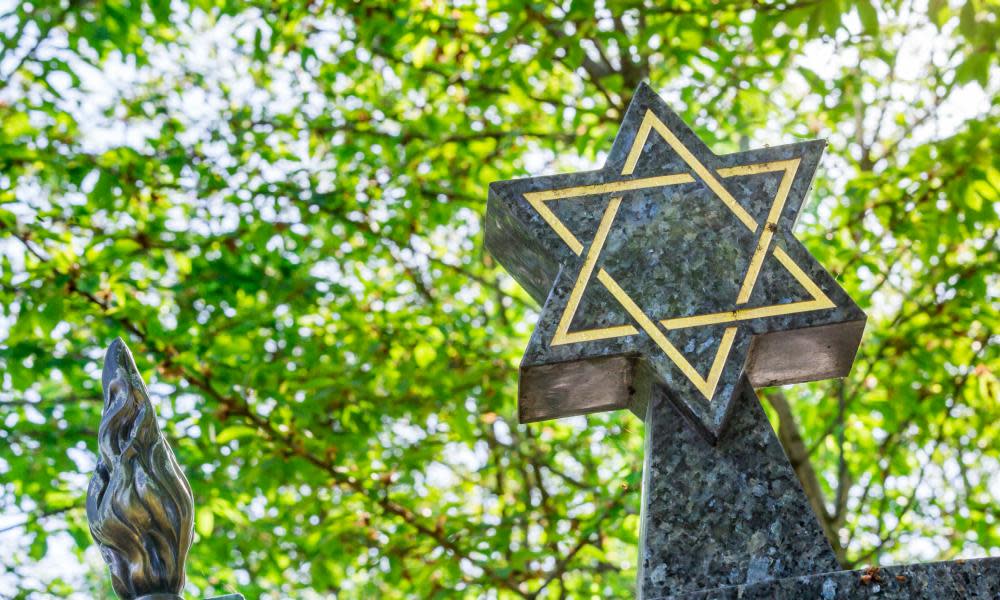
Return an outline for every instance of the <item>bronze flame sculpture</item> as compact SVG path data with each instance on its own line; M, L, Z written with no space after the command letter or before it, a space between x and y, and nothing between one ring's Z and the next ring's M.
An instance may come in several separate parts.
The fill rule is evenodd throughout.
M184 564L193 539L194 500L190 486L157 424L154 410L128 347L118 337L107 350L102 378L104 406L99 432L99 461L88 490L86 508L91 531L111 572L114 590L122 600L179 600L185 581Z

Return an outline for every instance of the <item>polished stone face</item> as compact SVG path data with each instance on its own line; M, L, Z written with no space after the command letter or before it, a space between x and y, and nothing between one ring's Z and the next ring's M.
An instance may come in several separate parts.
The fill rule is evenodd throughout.
M603 170L492 183L486 218L486 247L543 306L539 321L522 361L519 406L522 422L628 407L644 418L652 390L663 387L677 406L712 440L721 432L743 375L757 386L842 376L850 369L866 316L790 233L825 144L813 141L716 157L645 84L637 90Z

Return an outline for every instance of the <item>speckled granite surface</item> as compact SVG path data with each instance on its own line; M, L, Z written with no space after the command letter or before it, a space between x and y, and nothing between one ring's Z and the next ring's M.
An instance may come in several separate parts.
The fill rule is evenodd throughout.
M772 579L837 570L838 564L803 491L748 381L743 380L727 427L714 447L695 431L662 392L654 396L647 421L645 469L643 487L643 526L640 554L639 597L645 599L727 585L747 584Z
M655 600L859 600L868 599L891 600L1000 600L1000 557L894 566L873 570L842 571L782 579L739 586L731 586L691 593L662 596Z
M520 366L519 417L525 422L626 407L644 417L652 381L671 389L673 399L710 438L720 434L743 376L759 386L844 376L853 361L866 316L791 233L826 143L816 140L717 156L645 83L637 89L602 170L491 182L484 227L486 248L543 307ZM562 326L574 341L557 341ZM739 300L745 282L751 282L747 299ZM596 235L606 221L605 234ZM756 263L758 247L765 249ZM787 309L808 304L814 308Z

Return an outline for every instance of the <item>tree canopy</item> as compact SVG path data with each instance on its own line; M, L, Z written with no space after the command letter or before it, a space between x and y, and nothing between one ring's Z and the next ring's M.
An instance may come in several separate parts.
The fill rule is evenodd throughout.
M482 249L481 223L489 181L600 164L636 84L648 80L718 153L819 137L831 142L796 233L871 316L856 366L848 379L760 391L762 399L843 566L1000 554L1000 285L997 235L1000 200L999 4L994 0L702 0L571 2L258 2L238 0L56 0L7 3L0 18L0 426L0 582L18 598L110 597L110 586L87 530L82 500L95 457L102 350L119 334L132 346L169 439L196 493L196 539L187 570L192 595L240 590L249 598L500 598L625 597L635 586L643 424L623 412L523 426L515 422L516 367L538 308ZM80 571L37 568L59 550L79 558Z

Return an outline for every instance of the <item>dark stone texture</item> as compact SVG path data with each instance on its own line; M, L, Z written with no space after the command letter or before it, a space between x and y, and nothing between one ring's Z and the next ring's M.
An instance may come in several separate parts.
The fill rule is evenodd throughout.
M871 570L839 571L701 591L660 597L656 600L859 600L868 599L891 600L1000 600L1000 557L894 566Z
M756 385L783 384L845 375L852 365L866 316L791 233L826 142L813 141L716 156L646 84L637 89L604 167L600 170L491 183L485 223L486 248L538 302L545 304L522 361L518 411L524 422L626 407L639 410L648 404L650 385L631 385L648 379L669 388L672 399L710 439L720 433L743 376ZM731 349L724 354L717 387L702 391L678 363L597 276L603 269L701 377L707 379L727 328L736 328ZM783 252L829 300L829 305L802 312L743 317L726 322L667 327L659 321L806 302L816 297L777 256ZM571 297L603 219L615 198L622 198L595 262L574 312ZM571 315L569 334L604 328L629 328L632 333L554 344L563 313ZM738 303L737 297L764 229L773 234L748 300ZM672 145L654 125L631 168L624 168L646 120L663 124L680 143ZM531 203L531 195L603 184L602 190L577 191ZM583 387L569 382L601 380L606 399L598 400ZM768 221L787 172L787 197L773 221ZM672 183L636 184L642 178L674 176ZM799 162L794 169L767 170L783 161ZM598 376L599 364L616 371L606 379ZM727 205L723 195L730 194L737 207ZM634 372L620 373L623 364Z
M653 395L646 425L646 451L643 488L643 526L640 550L639 598L653 598L726 585L737 585L839 569L836 559L790 465L749 383L743 380L729 422L714 446L697 433L661 392Z

